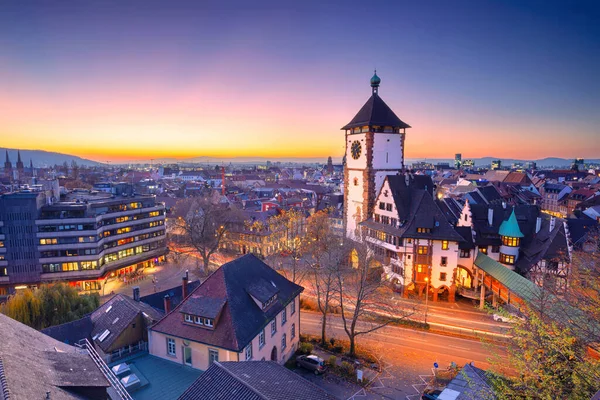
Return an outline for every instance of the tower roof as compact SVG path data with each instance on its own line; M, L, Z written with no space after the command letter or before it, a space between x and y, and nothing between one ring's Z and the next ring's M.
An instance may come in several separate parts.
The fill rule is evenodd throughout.
M20 150L18 150L18 158L17 162L21 163L22 162L21 159Z
M519 227L515 213L514 208L509 216L508 220L503 221L499 228L499 234L502 236L517 238L523 238L524 236Z
M400 128L410 128L411 126L400 120L385 102L381 99L377 93L373 93L372 95L355 116L348 124L340 129L345 130L355 127L371 125L386 126L390 126Z
M390 108L378 95L378 90L381 80L377 75L375 70L374 76L369 80L373 91L372 95L355 116L348 124L340 129L345 130L355 127L376 125L379 126L390 126L398 128L410 128L410 126L398 118L394 112Z
M10 162L8 151L9 150L5 150L6 158L5 162L8 163Z

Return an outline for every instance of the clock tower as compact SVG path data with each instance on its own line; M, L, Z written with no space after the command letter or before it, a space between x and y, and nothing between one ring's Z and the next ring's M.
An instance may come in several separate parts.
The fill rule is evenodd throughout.
M345 233L348 238L356 239L358 224L367 219L373 210L377 193L383 182L385 176L404 171L404 143L406 129L411 127L398 118L395 114L379 96L378 92L381 81L376 72L370 80L372 95L351 121L341 129L345 131L346 149L345 155L346 163L344 170L344 225Z

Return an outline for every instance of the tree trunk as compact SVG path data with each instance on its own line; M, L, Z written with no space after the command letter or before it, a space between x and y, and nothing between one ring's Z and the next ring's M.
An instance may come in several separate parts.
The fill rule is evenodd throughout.
M350 347L349 354L351 357L355 357L355 337L353 336L349 336L350 342Z
M327 317L326 313L323 313L322 316L322 323L321 342L324 347L326 343L326 315Z

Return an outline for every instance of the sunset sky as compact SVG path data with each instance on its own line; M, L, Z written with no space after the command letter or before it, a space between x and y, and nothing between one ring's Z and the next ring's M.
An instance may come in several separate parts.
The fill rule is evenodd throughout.
M550 156L600 158L600 3L596 1L454 0L428 1L167 1L19 1L0 2L0 147L60 151L96 160L126 161L165 157L322 157L343 155L343 127L370 96L369 80L375 67L382 80L380 95L401 119L410 124L406 142L406 157L452 158L457 151L467 158L489 156L532 159Z

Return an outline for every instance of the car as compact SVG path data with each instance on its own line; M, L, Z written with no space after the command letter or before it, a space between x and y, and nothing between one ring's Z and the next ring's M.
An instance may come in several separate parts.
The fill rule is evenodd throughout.
M323 359L315 355L301 355L296 358L296 363L297 367L302 367L308 370L314 371L315 375L323 374L327 370Z
M514 323L518 321L519 320L524 320L524 318L518 315L514 314L500 314L496 313L494 314L493 315L493 319L498 322L503 322Z

